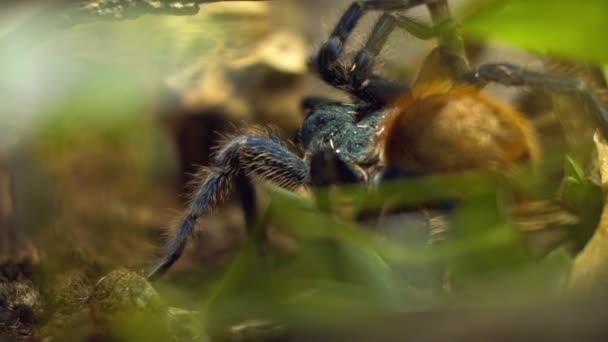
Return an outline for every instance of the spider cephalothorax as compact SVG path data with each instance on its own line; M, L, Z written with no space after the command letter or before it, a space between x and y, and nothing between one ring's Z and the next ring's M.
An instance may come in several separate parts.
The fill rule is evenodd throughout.
M366 106L336 103L321 103L312 108L305 120L299 132L300 141L306 151L305 158L310 166L310 177L309 181L318 185L324 185L322 179L322 170L315 170L315 160L324 156L334 159L340 164L349 169L340 182L367 180L377 164L379 157L371 147L370 143L374 140L385 119L387 109Z
M247 134L235 137L224 143L193 193L191 202L174 237L170 240L165 256L147 277L156 278L164 273L181 255L197 219L211 209L232 184L237 184L242 197L246 220L251 223L255 214L255 201L251 181L261 179L289 189L305 186L322 186L334 183L360 182L370 179L382 180L402 175L441 173L471 169L507 169L514 164L536 158L538 154L533 128L523 115L509 106L480 93L487 83L494 82L507 86L525 86L576 97L594 114L604 134L608 133L608 115L594 95L582 81L564 76L544 74L527 70L512 64L485 64L470 70L454 21L450 16L445 0L369 0L355 2L347 9L329 37L310 61L311 66L325 82L352 95L355 105L316 99L305 103L309 111L300 131L300 142L305 153L302 157L289 150L281 140L265 134ZM373 72L374 59L381 51L389 35L396 28L402 29L421 39L438 38L439 46L431 56L439 56L444 65L435 67L448 72L430 71L436 79L425 77L426 85L417 83L412 91L407 85L377 76ZM344 57L343 47L361 17L370 10L383 11L364 46L351 61ZM422 3L428 6L433 22L432 26L422 24L399 13Z

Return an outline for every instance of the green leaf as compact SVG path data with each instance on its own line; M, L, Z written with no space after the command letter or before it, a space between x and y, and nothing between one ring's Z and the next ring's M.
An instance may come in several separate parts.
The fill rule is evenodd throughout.
M566 285L572 264L572 256L564 248L560 248L553 251L540 261L536 268L539 278L541 278L545 284L552 284L557 285L558 288Z
M582 168L574 159L567 155L565 166L565 175L563 183L560 190L560 199L567 207L579 213L597 212L599 208L595 208L602 203L601 190L588 180Z
M581 247L585 245L594 233L603 208L603 194L601 188L590 181L587 177L581 166L571 157L567 155L564 168L565 175L559 190L558 198L562 206L574 213L580 218L580 222L570 229L571 238L573 238L577 245Z
M519 269L529 261L523 248L519 242L516 234L511 224L507 211L504 196L499 192L490 192L486 194L467 199L455 210L451 235L452 239L451 243L461 243L465 242L478 247L462 251L461 255L456 255L448 261L454 282L459 287L465 287L481 285L487 285L488 280L494 280ZM493 244L488 246L484 240L487 234L492 234L502 237Z
M587 181L583 170L579 164L572 158L570 156L566 156L566 163L565 172L567 177L571 178L578 183L583 183Z
M471 36L483 39L491 38L535 50L545 51L553 54L585 60L608 62L608 45L604 34L608 31L608 1L602 0L589 0L574 2L570 0L494 0L484 2L480 6L478 1L471 1L472 5L468 10L469 15L464 21L464 31Z

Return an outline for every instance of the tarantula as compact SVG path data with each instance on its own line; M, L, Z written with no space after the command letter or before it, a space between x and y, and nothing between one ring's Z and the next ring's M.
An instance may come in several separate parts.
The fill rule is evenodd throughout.
M317 98L304 101L309 111L299 132L300 144L305 152L303 157L291 152L281 140L271 135L256 133L234 137L220 147L211 166L192 195L192 200L160 263L148 275L148 279L156 279L167 271L181 256L198 218L214 207L219 199L235 183L241 193L247 223L253 221L256 205L251 181L260 179L291 190L304 186L322 186L334 183L350 183L420 174L451 172L469 169L501 169L522 161L536 159L538 152L533 129L524 116L509 106L481 93L486 84L493 82L508 86L528 86L580 98L595 116L604 135L608 134L608 114L582 80L563 76L534 72L512 64L486 64L470 69L454 21L450 16L445 0L370 0L355 2L346 10L329 37L310 61L311 66L325 82L352 95L355 103L341 103ZM404 84L385 79L373 73L373 64L392 31L397 28L402 29L421 39L439 38L438 54L448 69L448 80L417 85L412 89ZM350 62L344 55L343 49L346 41L363 15L370 11L383 11L364 46ZM433 26L422 24L407 17L399 12L426 4L433 20Z

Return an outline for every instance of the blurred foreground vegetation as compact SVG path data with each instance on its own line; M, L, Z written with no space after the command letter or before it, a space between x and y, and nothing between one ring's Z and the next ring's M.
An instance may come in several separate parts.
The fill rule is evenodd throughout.
M19 272L0 271L0 295L12 280L39 292L34 319L11 321L13 312L0 312L0 335L26 338L149 340L320 340L480 339L544 337L554 339L606 337L602 322L607 309L594 305L605 299L607 247L595 240L593 255L580 259L599 224L604 203L605 154L602 140L549 125L542 163L535 168L527 165L515 171L509 181L484 174L472 173L398 181L372 189L362 186L321 189L308 196L260 184L258 194L263 203L257 226L246 229L235 199L228 199L218 212L203 218L186 254L167 277L151 286L138 277L158 257L163 238L185 201L181 196L194 164L209 164L208 155L218 138L213 131L230 132L232 124L277 124L292 139L302 118L298 105L301 96L331 91L304 70L305 59L324 38L320 23L330 28L348 2L338 1L330 5L313 1L205 4L194 17L143 16L135 20L82 24L56 31L30 46L0 45L0 169L10 181L0 184L0 221L4 227L0 266ZM457 5L453 11L462 17L465 38L479 44L497 40L552 59L601 66L608 62L608 48L601 35L608 30L608 4L601 0L578 3L562 0L471 0ZM388 70L411 77L429 47L397 33L386 64ZM450 214L449 230L446 215L432 210L374 217L381 209L457 200L462 201ZM551 211L536 222L517 206L522 196L535 203L558 201L567 213L564 221ZM35 246L29 253L13 252L17 234ZM104 282L114 279L130 291L115 293ZM411 50L406 53L414 66L399 65L401 48ZM552 139L556 134L579 137L576 146L566 139ZM14 10L1 15L7 20L22 14ZM107 311L114 313L107 322L98 313ZM138 302L122 312L122 302ZM376 218L357 221L348 218L371 216ZM590 120L583 107L579 119Z

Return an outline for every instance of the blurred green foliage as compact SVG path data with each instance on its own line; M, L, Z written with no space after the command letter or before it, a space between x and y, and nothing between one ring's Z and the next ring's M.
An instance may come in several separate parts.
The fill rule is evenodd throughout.
M295 324L329 325L366 319L381 314L417 312L436 308L449 297L460 297L457 293L469 293L475 296L491 292L494 299L519 293L525 299L527 294L540 290L548 293L561 289L569 271L571 257L561 249L539 261L529 257L515 229L507 210L510 200L500 188L490 186L482 187L486 189L468 197L453 211L453 223L446 239L435 244L429 244L427 239L416 242L388 240L382 231L375 232L339 218L335 214L315 209L315 202L275 187L265 187L272 203L264 214L268 224L279 227L295 238L299 247L296 255L288 256L267 251L261 254L254 239L250 239L227 271L217 281L211 295L205 297L203 306L211 327L234 324L252 317L257 317ZM430 181L409 181L404 183L419 185L418 192L400 192L402 199L417 198L422 193L435 193L434 199L453 199L450 188L459 188L461 184L457 177L451 177L452 184L442 180L442 197ZM404 221L399 228L405 230L415 228Z
M343 187L320 191L316 195L330 200L321 210L318 202L275 187L263 187L263 192L271 201L260 222L226 268L194 274L186 288L165 284L158 285L166 301L198 310L208 329L222 331L231 325L255 318L300 324L330 325L376 315L431 310L456 297L464 302L489 293L499 302L503 296L517 294L523 302L536 291L548 293L559 291L565 283L571 266L571 255L560 248L539 259L528 254L510 211L519 192L552 200L559 189L541 170L535 173L522 170L519 176L509 181L485 174L467 173L438 177L424 177L385 184L373 190L363 186ZM123 197L138 201L149 196L146 190L155 183L137 180L151 170L168 169L160 155L167 153L152 118L155 109L144 101L147 78L135 79L128 66L139 64L147 74L162 57L165 48L172 57L196 55L225 40L241 46L238 40L229 41L214 24L229 17L210 17L201 25L192 19L184 26L176 19L167 20L161 31L144 41L144 49L124 61L117 50L109 49L108 63L126 63L127 68L106 67L101 63L83 64L82 68L96 72L56 74L78 75L61 96L45 108L32 131L34 150L50 168L65 166L68 177L86 174L86 165L101 166L90 176L99 182L98 189L109 187L113 182L126 194L103 197L92 203L93 210L102 212ZM470 7L464 26L465 32L480 39L497 38L528 49L551 52L585 60L608 63L608 46L603 35L608 31L608 0L590 0L575 2L563 0L497 0ZM446 236L436 243L429 243L426 236L404 240L339 217L337 208L348 206L356 214L378 211L383 207L420 206L429 202L447 204L452 222ZM570 208L579 209L583 216L595 217L601 200L599 189L588 181L581 167L568 158L560 197ZM122 245L127 252L105 255L116 263L115 256L137 253L142 233L129 239L124 238L124 228L134 226L115 218L96 224L91 220L83 220L89 229L94 226L101 234L93 236L99 252L111 244ZM297 242L297 252L287 255L260 246L259 232L270 225L287 234ZM126 319L117 328L126 340L150 339L158 329L147 329L159 321L136 317L133 322ZM185 33L173 51L163 43L159 49L149 42L170 40L172 28L204 36L200 41ZM73 155L83 155L100 143L106 154L116 153L121 160L113 164L94 155L90 159L72 159ZM119 40L135 51L146 32L135 30ZM118 170L110 165L131 167L136 170L131 178L117 180ZM396 222L397 230L414 231L419 223L405 220ZM105 42L111 42L116 32L87 32ZM582 220L580 231L586 234L595 228L596 220ZM69 216L82 199L75 197L63 215ZM86 44L89 55L99 52L93 39ZM81 179L73 184L75 191L89 185ZM64 63L72 65L64 71L72 70L77 61L69 59ZM229 22L228 28L239 30L239 22ZM10 71L16 80L24 69ZM75 164L78 172L70 173Z
M567 0L486 0L484 1L471 1L465 12L464 30L468 34L479 39L496 39L538 52L546 52L574 58L581 60L608 63L608 44L606 44L605 34L608 30L608 2L601 0L589 0L574 2Z

